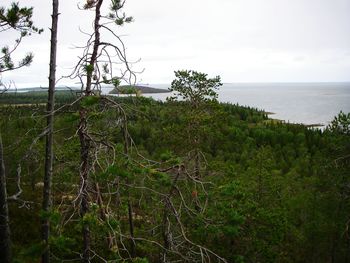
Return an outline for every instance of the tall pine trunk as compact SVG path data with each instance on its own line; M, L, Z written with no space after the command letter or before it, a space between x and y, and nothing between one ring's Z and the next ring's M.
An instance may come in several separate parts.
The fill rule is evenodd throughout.
M59 0L52 0L52 7L53 8L52 15L51 40L50 57L50 61L49 84L47 106L47 126L46 143L44 184L43 191L43 199L42 208L45 214L49 214L52 208L51 191L52 185L53 163L53 137L54 107L55 103L54 99L56 78L56 66L57 44L58 9ZM45 251L42 255L42 262L46 263L50 262L50 249L49 244L50 228L50 224L49 217L46 215L42 220L42 239L46 247Z
M8 206L7 197L6 180L4 160L3 153L3 148L1 136L0 132L0 262L7 263L11 263L11 245L10 232L9 221Z

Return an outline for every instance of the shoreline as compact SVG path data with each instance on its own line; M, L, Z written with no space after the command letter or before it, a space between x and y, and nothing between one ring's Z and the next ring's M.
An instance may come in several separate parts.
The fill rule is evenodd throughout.
M328 125L320 122L312 123L292 122L282 119L273 118L272 116L277 114L276 112L261 110L269 117L267 118L273 122L288 123L298 125L302 125L309 128L319 128L324 129ZM39 87L33 87L35 88L19 89L15 89L9 90L4 94L10 94L16 96L25 97L26 94L40 94L47 93L47 88ZM163 95L167 93L171 93L169 90L150 87L148 86L139 86L141 91L139 95L143 96L144 95L149 95L144 97L150 97L156 100L163 100L160 98L155 98L151 95ZM81 90L76 88L62 87L58 87L56 91L59 93L64 92L72 92L79 91ZM133 96L133 95L137 96L137 93L126 94L128 93L112 93L107 91L103 95L112 96L125 96L129 95ZM11 104L14 105L23 106L27 103L20 102L17 104ZM101 87L104 89L113 89L110 87ZM0 106L8 106L8 102ZM245 107L252 107L245 105L239 105ZM143 90L142 92L141 87ZM223 103L225 102L220 102Z
M167 89L157 88L149 86L141 85L124 85L117 88L112 88L112 90L108 92L109 95L124 94L134 94L141 93L141 95L144 94L156 94L171 93L171 91Z

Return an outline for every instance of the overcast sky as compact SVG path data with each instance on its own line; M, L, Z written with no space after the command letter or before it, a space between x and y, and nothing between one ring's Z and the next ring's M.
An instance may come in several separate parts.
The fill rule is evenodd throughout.
M220 75L223 82L307 82L330 81L350 81L350 0L195 0L127 0L125 12L134 17L135 22L116 30L123 36L129 58L133 60L142 59L134 67L135 71L145 69L138 77L139 83L170 83L174 76L174 71L180 69L191 69L207 73L211 76ZM35 0L19 0L20 4L34 7L34 20L37 26L46 29L43 34L26 38L17 53L19 57L27 51L33 51L35 55L34 61L31 67L4 74L3 81L13 79L18 86L47 85L49 54L49 32L51 8L51 1ZM80 50L73 48L86 42L86 36L79 32L79 27L85 31L92 31L91 12L77 10L77 4L85 1L61 0L59 23L58 76L67 74L77 61ZM8 32L0 34L0 47L15 39L15 34ZM8 5L11 1L1 0L0 6ZM68 82L63 80L61 84Z

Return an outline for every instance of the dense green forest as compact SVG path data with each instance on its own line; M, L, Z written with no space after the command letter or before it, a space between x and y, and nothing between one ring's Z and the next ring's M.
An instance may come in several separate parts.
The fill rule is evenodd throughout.
M9 196L21 191L9 204L14 258L16 262L37 262L44 248L40 238L40 222L44 216L51 221L51 257L53 262L70 262L81 258L81 224L87 224L91 232L92 262L198 262L295 262L350 262L349 218L350 202L349 135L339 118L323 131L310 129L301 125L285 124L268 120L263 111L229 104L218 103L214 100L202 100L200 106L193 108L190 100L161 102L141 97L122 98L97 96L80 99L77 93L60 92L56 94L57 108L54 126L54 148L53 211L48 214L41 211L44 148L45 110L39 94L5 94L0 97L0 114L8 192ZM79 138L77 134L80 106L88 110L88 130L91 137L91 177L89 181L89 213L79 217L80 158Z

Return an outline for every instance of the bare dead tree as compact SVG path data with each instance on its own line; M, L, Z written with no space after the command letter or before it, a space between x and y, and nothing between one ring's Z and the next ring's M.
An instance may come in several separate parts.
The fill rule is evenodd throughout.
M54 113L55 101L54 97L55 93L56 77L56 68L57 46L58 11L59 1L57 0L52 0L52 15L51 36L50 59L49 82L48 94L47 107L47 131L46 136L45 159L45 166L43 194L43 199L42 208L45 213L48 214L51 212L52 203L51 196L52 180L53 170L53 159L54 155L53 151ZM42 255L42 263L50 263L50 249L49 244L50 228L50 224L49 217L45 216L42 220L42 238L45 245L45 249Z

